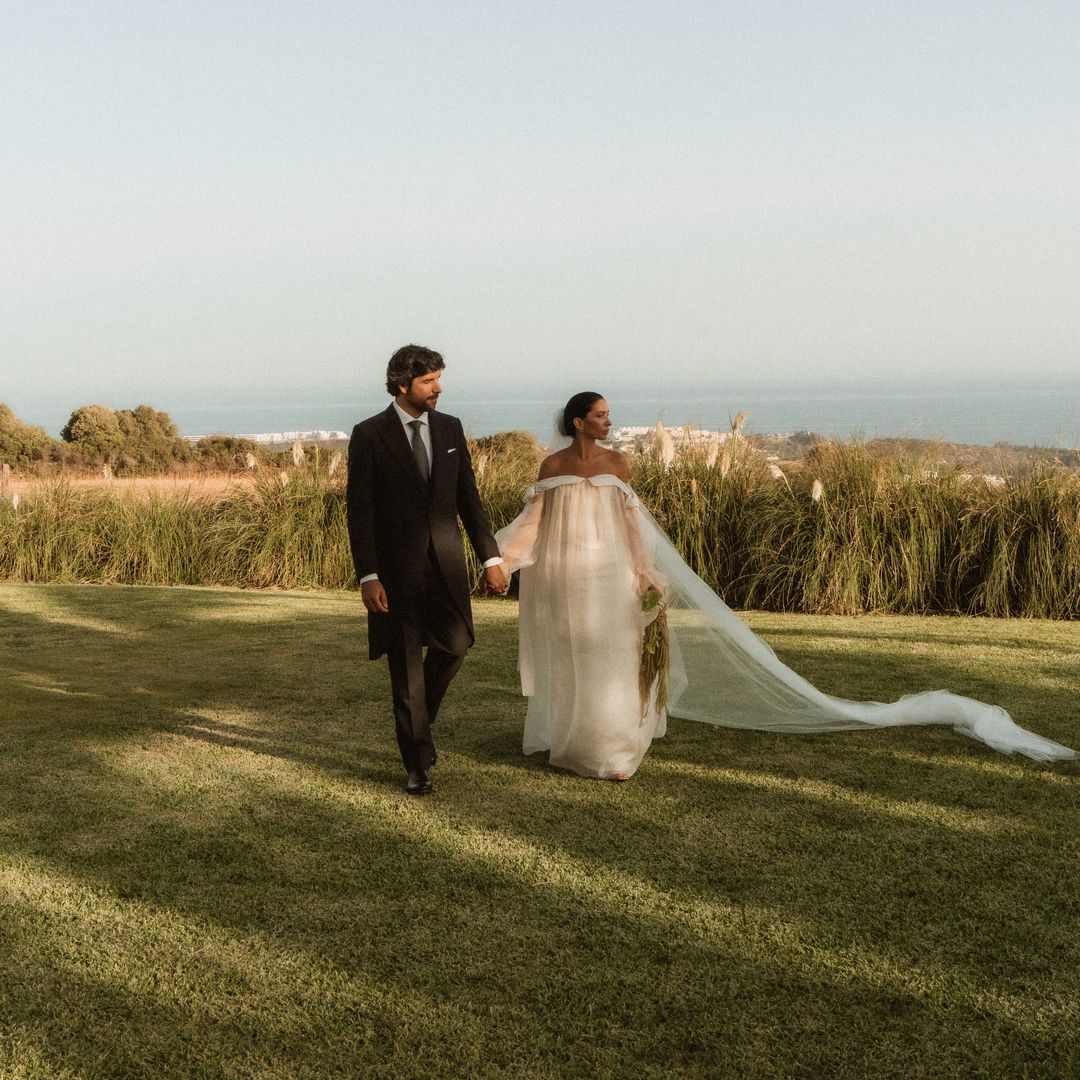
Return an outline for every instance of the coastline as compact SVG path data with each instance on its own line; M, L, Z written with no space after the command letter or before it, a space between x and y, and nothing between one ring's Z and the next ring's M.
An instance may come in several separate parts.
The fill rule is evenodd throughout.
M1070 450L1080 447L1080 377L1063 376L1016 379L929 380L925 379L727 379L715 375L669 385L590 375L582 379L607 395L615 427L653 427L659 419L670 429L693 428L724 432L738 413L746 413L745 434L770 438L813 432L824 438L903 439L989 447L998 445ZM43 427L55 438L74 409L93 400L112 408L130 408L142 401L168 413L183 436L194 440L211 434L349 432L357 421L385 408L388 398L375 385L344 385L269 389L245 394L230 386L187 389L135 386L122 392L63 388L33 402L11 393L5 399L22 422ZM456 368L448 375L440 409L460 418L468 434L479 437L509 430L528 431L542 444L552 441L556 408L578 385L513 384L497 389L455 379Z

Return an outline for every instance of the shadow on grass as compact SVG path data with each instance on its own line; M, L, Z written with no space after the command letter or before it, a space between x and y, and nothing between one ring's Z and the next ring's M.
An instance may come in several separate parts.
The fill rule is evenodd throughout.
M430 1061L432 1074L618 1073L632 1059L643 1074L868 1075L1059 1070L1076 1061L1067 994L1076 928L1054 906L1072 878L1073 788L1033 781L1044 801L1027 809L1011 777L964 769L960 755L994 756L948 733L902 731L793 738L674 725L629 787L561 776L518 754L523 707L515 688L512 620L487 622L442 718L437 798L409 803L400 795L383 667L362 661L362 620L339 598L153 590L71 589L31 596L46 610L5 616L27 646L9 652L3 722L11 750L0 764L5 906L12 917L0 950L17 975L7 1012L56 1067L198 1071L197 1065L342 1076ZM914 804L943 808L938 817L899 812ZM129 637L89 625L92 618L125 626ZM844 799L849 788L896 805ZM957 790L987 807L957 805Z

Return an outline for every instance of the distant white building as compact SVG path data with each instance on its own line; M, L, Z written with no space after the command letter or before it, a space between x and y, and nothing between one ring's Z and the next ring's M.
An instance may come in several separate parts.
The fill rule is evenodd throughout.
M630 449L645 451L651 449L656 438L657 430L655 426L627 426L618 428L609 434L608 443L614 448L624 452ZM690 446L717 445L724 443L730 438L730 432L721 432L684 427L664 429L675 447Z
M314 430L310 431L292 431L272 433L249 433L237 434L234 438L243 439L260 444L291 443L296 441L305 442L322 442L336 440L343 440L349 437L345 431Z

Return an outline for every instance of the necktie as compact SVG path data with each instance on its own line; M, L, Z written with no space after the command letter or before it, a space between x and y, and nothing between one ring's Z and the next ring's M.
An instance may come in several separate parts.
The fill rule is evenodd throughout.
M407 422L412 429L411 445L413 453L422 477L426 481L430 478L430 467L426 450L423 443L421 435L422 422L418 419Z

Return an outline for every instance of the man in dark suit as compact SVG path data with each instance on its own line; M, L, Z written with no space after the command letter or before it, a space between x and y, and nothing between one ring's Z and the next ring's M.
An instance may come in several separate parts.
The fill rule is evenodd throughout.
M441 390L440 375L445 366L440 353L410 344L398 350L388 363L386 388L395 399L387 410L363 421L353 429L349 450L347 500L350 545L363 600L368 613L369 659L387 655L398 744L408 776L406 791L419 796L433 790L429 771L437 759L431 729L442 699L474 638L465 558L458 518L483 565L485 591L506 592L507 585L497 547L478 494L467 444L459 419L435 412Z

